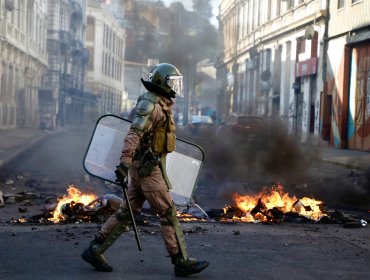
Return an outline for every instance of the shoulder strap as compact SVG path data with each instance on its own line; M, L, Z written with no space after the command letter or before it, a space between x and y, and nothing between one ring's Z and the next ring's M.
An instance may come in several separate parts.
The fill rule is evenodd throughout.
M170 107L162 100L159 100L158 102L162 108L165 113L166 117L166 122L165 127L166 125L166 131L170 132L174 132L175 131L175 127L173 119L172 111Z

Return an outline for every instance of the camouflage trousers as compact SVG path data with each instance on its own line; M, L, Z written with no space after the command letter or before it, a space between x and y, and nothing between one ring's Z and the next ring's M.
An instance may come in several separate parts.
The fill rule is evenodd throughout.
M174 227L167 223L162 223L167 221L166 212L169 208L174 207L174 203L166 184L159 166L156 166L150 175L145 177L139 177L139 166L138 162L133 162L129 172L131 178L128 188L128 194L131 206L134 214L140 213L146 200L148 202L153 213L158 216L161 222L161 232L166 248L170 255L176 255L179 251L179 246ZM113 213L103 225L97 236L105 240L112 230L119 222L115 213ZM125 199L116 213L121 212L128 208L127 207Z

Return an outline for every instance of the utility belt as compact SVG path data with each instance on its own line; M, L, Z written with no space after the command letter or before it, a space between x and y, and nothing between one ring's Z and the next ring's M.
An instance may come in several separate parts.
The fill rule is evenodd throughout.
M145 177L150 175L157 165L158 166L160 163L161 159L159 155L156 155L149 150L144 150L146 151L140 151L135 154L134 159L140 162L139 170L139 174L141 177Z
M163 177L167 186L168 190L172 189L172 187L166 171L166 154L158 155L154 154L151 150L147 150L143 151L140 151L136 153L133 159L139 161L140 165L139 166L139 176L142 177L146 177L150 175L156 167L157 166L159 166L161 170L162 174Z

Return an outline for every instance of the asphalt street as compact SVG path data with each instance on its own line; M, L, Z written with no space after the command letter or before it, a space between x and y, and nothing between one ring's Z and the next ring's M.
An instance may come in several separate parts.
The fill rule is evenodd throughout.
M122 236L106 253L107 258L114 268L114 272L108 273L97 272L80 258L80 254L86 248L101 224L97 223L68 223L51 225L36 223L17 224L9 222L13 218L39 213L44 204L47 196L64 194L69 183L74 183L84 188L98 190L103 193L111 190L102 181L84 181L85 172L82 167L82 159L92 130L90 126L86 129L76 128L53 135L36 144L8 162L1 170L0 190L4 193L26 191L31 191L40 194L39 198L33 201L26 214L19 212L26 206L22 203L5 204L0 210L0 279L117 279L175 279L172 266L160 235L158 222L154 221L138 225L144 251L139 252L132 231ZM182 222L186 238L190 256L210 261L210 266L200 274L189 277L195 279L352 279L361 280L369 279L370 271L370 257L369 226L362 227L357 224L349 229L338 223L332 224L296 221L286 221L274 224L226 222L211 220L202 222L198 221ZM324 197L335 199L335 203L343 207L343 199L356 192L355 187L359 188L355 197L346 206L355 209L361 196L366 198L363 205L368 206L367 189L360 189L361 174L348 176L351 170L344 166L326 164L320 165L311 170L300 184L292 185L291 189L303 194L318 191L320 186L324 189ZM217 188L207 184L218 178L202 178L202 184L195 194L196 201L207 210L210 206L221 207L225 204L224 197L236 190L247 189L251 186L246 184L240 187L230 187L231 182L219 181ZM358 222L362 218L370 221L368 211L351 213L354 222ZM29 179L37 180L36 186L29 186L25 183ZM12 179L13 184L5 184L8 179ZM310 185L315 185L315 189L309 189Z
M279 225L246 224L232 223L192 223L183 224L191 257L210 260L210 267L199 274L188 277L194 279L284 279L307 279L349 279L366 280L370 274L369 262L370 258L370 246L368 237L370 232L368 227L352 229L344 228L338 225L284 223ZM163 244L156 225L140 227L143 251L139 252L132 232L124 235L106 252L106 256L115 269L110 273L98 272L81 260L80 255L97 229L96 224L76 224L72 225L0 227L1 245L0 279L17 279L21 280L36 279L175 279L170 261Z

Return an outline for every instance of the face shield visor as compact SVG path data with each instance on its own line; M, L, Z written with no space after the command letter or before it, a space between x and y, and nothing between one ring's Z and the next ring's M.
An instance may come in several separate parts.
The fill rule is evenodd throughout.
M176 94L176 96L184 97L183 92L183 76L167 76L166 79L166 85L172 89Z

